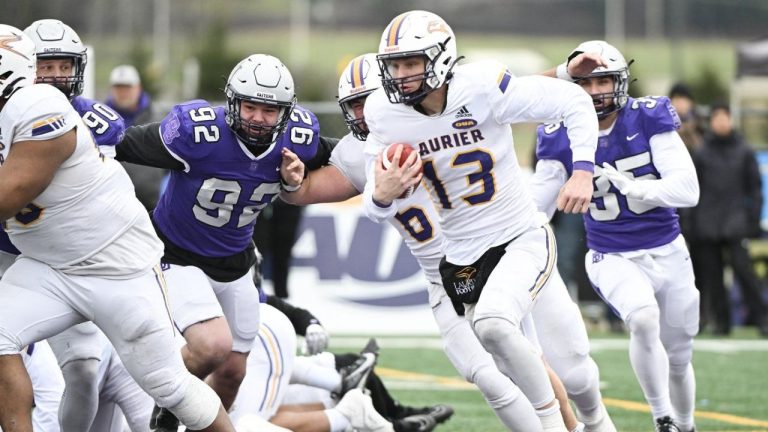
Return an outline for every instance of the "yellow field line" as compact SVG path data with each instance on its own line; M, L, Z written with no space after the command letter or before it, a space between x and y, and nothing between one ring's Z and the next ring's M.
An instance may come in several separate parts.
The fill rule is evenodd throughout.
M461 379L449 377L444 377L380 367L376 367L376 372L382 377L403 380L420 381L445 385L447 387L459 389L474 389L473 385ZM768 421L715 412L703 411L696 410L695 415L696 418L703 418L741 426L751 426L755 427L768 428ZM604 398L603 400L606 406L632 411L643 412L650 412L649 406L645 403L609 398Z

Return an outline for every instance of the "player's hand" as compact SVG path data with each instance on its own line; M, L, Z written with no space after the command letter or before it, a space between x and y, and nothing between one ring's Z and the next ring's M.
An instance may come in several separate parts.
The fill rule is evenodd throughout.
M282 159L280 168L280 172L283 182L290 187L296 187L300 186L304 178L305 168L304 164L297 155L287 148L282 148Z
M641 200L643 199L645 194L643 190L642 185L639 181L628 177L619 172L612 166L605 162L602 166L602 173L620 192L622 194L629 198Z
M588 209L591 201L593 190L593 173L583 170L574 170L571 177L560 190L557 199L557 209L567 213L585 213Z
M607 67L607 64L603 58L597 53L581 53L569 62L567 68L569 75L574 78L584 77L588 75L598 67Z
M412 152L401 166L400 161L402 150L402 145L396 149L391 161L390 168L384 169L382 161L383 157L381 153L377 156L375 164L375 188L373 194L373 199L380 203L387 205L399 197L409 188L419 183L422 179L421 164L416 151Z
M306 354L311 355L321 353L327 349L329 341L329 335L322 325L318 323L314 323L307 326L305 336Z

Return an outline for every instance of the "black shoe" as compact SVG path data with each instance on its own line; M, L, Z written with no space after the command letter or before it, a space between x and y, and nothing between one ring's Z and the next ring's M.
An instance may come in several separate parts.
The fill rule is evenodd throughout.
M428 432L433 430L437 424L436 419L427 414L418 414L405 417L395 420L392 422L395 432Z
M656 419L655 432L682 432L676 425L672 419L668 416Z
M343 367L338 371L341 376L341 387L339 392L335 392L331 395L338 401L349 391L356 388L361 390L365 387L368 377L375 366L377 361L379 347L375 339L371 338L361 352L360 356L352 363L347 366Z
M401 418L418 415L428 415L435 419L436 423L442 423L449 419L454 414L454 410L451 406L444 404L438 404L433 406L421 407L420 408L400 405L397 401L396 404L396 411L397 413L396 418Z
M155 405L151 414L149 427L151 431L158 432L177 432L180 423L176 416L167 409L165 408L161 408Z

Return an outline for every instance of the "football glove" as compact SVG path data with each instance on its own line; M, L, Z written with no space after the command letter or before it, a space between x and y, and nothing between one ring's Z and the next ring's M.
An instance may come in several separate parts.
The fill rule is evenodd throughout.
M329 335L322 325L318 323L314 323L307 326L305 336L306 354L312 355L320 353L327 349L329 341Z
M628 177L622 174L606 162L602 164L603 169L602 173L620 192L622 194L629 198L640 200L643 200L646 192L642 182Z

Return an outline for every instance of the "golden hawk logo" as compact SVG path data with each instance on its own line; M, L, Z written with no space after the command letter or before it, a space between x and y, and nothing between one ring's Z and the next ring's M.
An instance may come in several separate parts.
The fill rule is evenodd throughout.
M445 23L438 20L433 20L428 23L427 30L428 33L440 32L442 33L449 34L448 28L447 27Z
M23 54L15 50L11 45L12 43L21 41L21 35L9 35L0 37L0 49L4 49L14 53L21 56L27 60L29 60L29 58Z
M455 273L455 277L463 279L466 281L473 279L475 274L476 274L477 270L475 267L468 266Z

